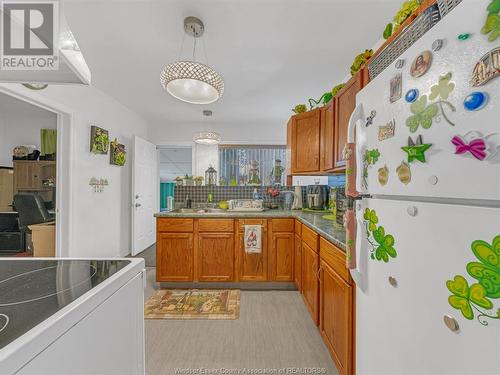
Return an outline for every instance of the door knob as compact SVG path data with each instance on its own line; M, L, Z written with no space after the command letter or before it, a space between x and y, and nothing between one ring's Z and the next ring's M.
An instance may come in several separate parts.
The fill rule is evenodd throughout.
M136 203L135 206L136 208L141 207L141 204L140 203Z

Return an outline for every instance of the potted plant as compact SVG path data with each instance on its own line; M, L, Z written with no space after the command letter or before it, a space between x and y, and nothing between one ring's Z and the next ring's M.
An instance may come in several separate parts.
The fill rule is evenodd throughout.
M179 176L178 176L175 178L176 186L183 186L183 178Z
M193 176L189 176L186 174L184 178L184 184L187 186L194 186L194 180Z
M204 178L201 176L196 176L194 179L196 186L202 186Z

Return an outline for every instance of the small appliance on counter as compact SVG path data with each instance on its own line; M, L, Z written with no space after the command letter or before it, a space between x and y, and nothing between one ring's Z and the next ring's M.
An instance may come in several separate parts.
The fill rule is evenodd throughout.
M292 210L295 204L296 199L297 201L296 193L293 191L281 191L281 195L283 196L283 209L286 210Z
M295 195L295 199L293 204L292 209L302 209L302 204L303 206L302 199L302 187L300 186L296 186L294 187Z
M308 185L306 194L307 208L314 210L324 210L328 203L328 191L329 187L326 185Z
M334 214L336 217L336 222L339 224L343 225L343 217L345 212L347 208L347 203L348 201L345 192L345 187L336 187L334 192L334 196L330 199L334 199L336 209Z

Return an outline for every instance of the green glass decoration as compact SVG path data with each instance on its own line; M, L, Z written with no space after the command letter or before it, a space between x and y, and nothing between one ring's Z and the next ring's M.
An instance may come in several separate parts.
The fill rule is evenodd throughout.
M468 274L478 282L471 285L463 275L455 275L453 279L446 282L446 286L452 295L448 297L449 304L454 308L461 311L462 315L469 320L473 320L475 316L480 324L487 326L490 319L500 319L500 307L495 312L491 312L494 305L492 300L500 298L500 235L496 235L491 244L482 240L476 240L471 243L471 250L479 261L469 262L466 267Z
M469 33L464 33L457 36L458 40L464 41L470 38L471 34Z
M485 23L480 32L485 35L489 34L488 39L491 42L495 41L500 35L500 14L499 16L500 8L500 0L492 0L490 4L488 5L487 9L488 15L486 19Z
M395 241L394 237L390 234L386 234L384 227L379 225L379 219L375 210L371 210L367 207L363 215L368 244L371 246L370 255L371 259L381 261L388 262L390 258L397 258L397 252L394 247Z

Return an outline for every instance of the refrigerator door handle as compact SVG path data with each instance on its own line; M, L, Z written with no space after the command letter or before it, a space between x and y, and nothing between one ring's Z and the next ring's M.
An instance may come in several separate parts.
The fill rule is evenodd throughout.
M367 267L368 255L366 238L364 236L364 222L360 218L356 218L356 238L355 242L356 244L355 249L356 255L355 253L356 263L355 268L350 269L350 273L358 288L365 292L367 287L366 283L367 277Z
M343 151L343 156L346 161L346 185L345 189L348 196L355 197L359 196L356 185L357 171L355 133L356 126L360 126L364 117L363 105L360 103L355 108L350 117L348 126L347 143Z

